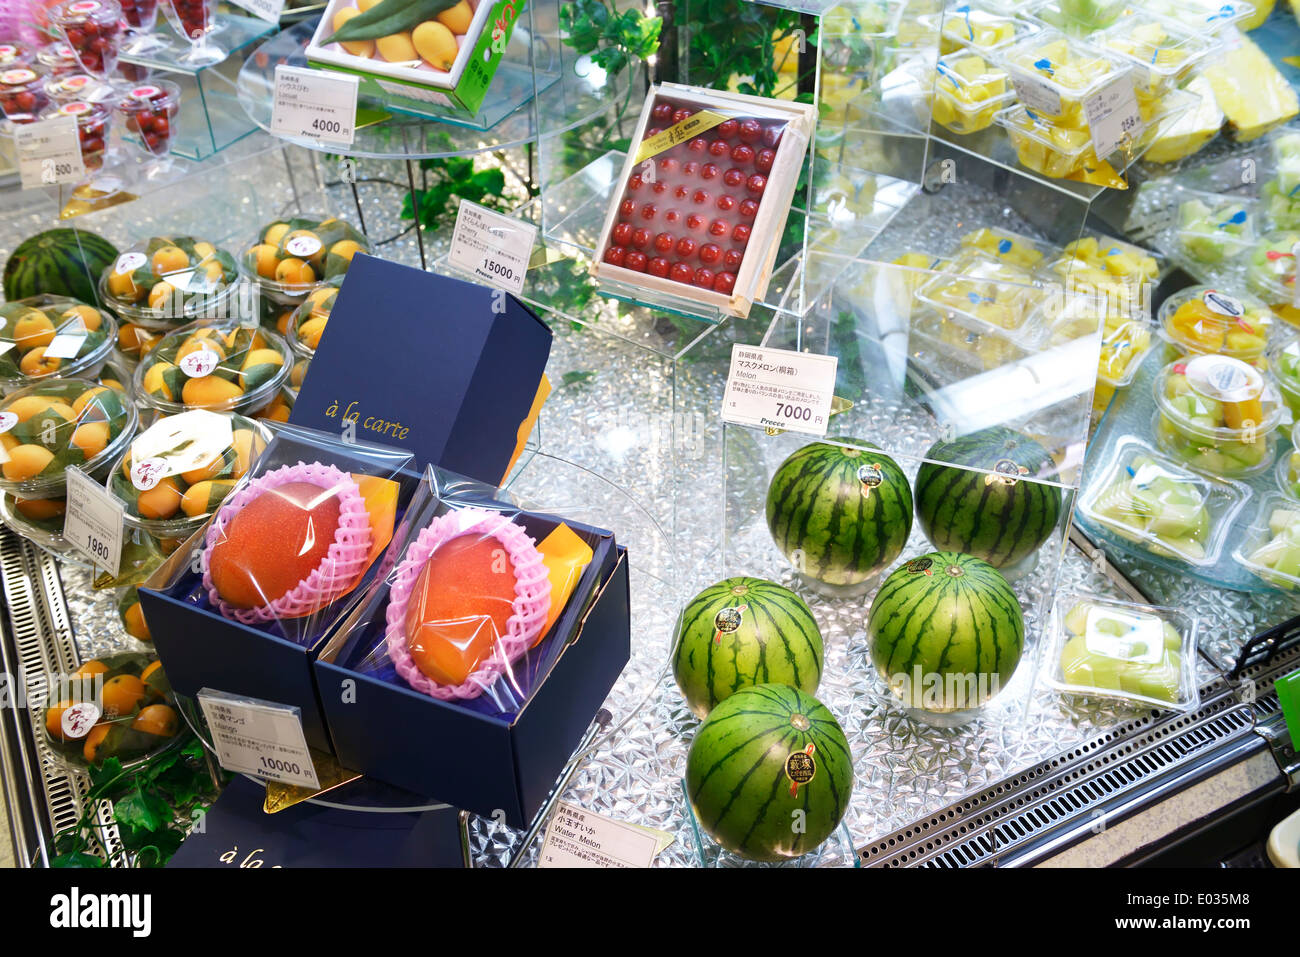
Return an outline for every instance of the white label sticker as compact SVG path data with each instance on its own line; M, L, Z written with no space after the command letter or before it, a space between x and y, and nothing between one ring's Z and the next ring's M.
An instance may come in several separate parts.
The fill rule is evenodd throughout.
M71 359L77 356L86 340L86 335L83 331L76 333L58 333L45 349L44 358Z
M123 534L124 504L78 468L67 468L66 473L66 510L63 534L66 541L100 567L116 577L119 571Z
M296 257L309 257L315 255L322 247L320 240L313 236L295 236L285 244L286 251Z
M304 68L289 67L282 64L276 67L271 132L278 135L310 139L347 146L352 144L355 133L355 118L359 78L351 75Z
M151 488L164 477L204 467L230 448L233 442L233 427L229 416L205 410L192 410L161 419L134 439L131 447L133 484L143 490ZM161 471L154 475L149 475L154 469L145 469L146 463L154 461L161 463ZM142 469L141 480L153 483L146 486L135 480L136 468Z
M1244 314L1244 307L1241 301L1229 295L1211 289L1204 291L1201 298L1206 307L1211 311L1217 314L1232 318L1238 318Z
M229 771L250 774L263 779L315 789L320 785L304 736L299 708L270 702L236 696L204 687L198 694L198 699L209 725L220 765Z
M232 3L252 13L256 16L273 24L278 24L286 0L231 0Z
M147 258L143 253L137 252L122 253L115 262L114 271L117 275L126 275L145 265Z
M210 375L219 364L222 357L217 353L206 348L201 348L193 352L187 354L179 360L178 366L189 378L201 378Z
M80 702L65 709L61 717L61 728L64 738L71 739L78 739L86 736L99 719L102 713L100 708L94 702Z
M1030 110L1045 114L1051 117L1059 116L1062 112L1062 102L1059 92L1037 75L1013 69L1009 74L1017 96L1023 105Z
M517 294L522 293L529 260L537 232L536 226L493 211L469 201L461 201L448 255L448 259L453 265L493 285Z
M561 801L551 818L541 847L537 867L542 868L645 868L651 865L661 845L654 833L595 813Z
M1085 100L1084 108L1095 153L1098 159L1103 159L1126 144L1133 145L1146 127L1141 117L1133 87L1132 74L1124 73L1117 77L1096 93Z
M725 422L825 436L828 426L838 363L837 357L734 344L723 404L722 417Z
M23 189L78 182L85 178L85 169L82 157L76 119L70 116L60 116L14 127L14 144L19 163L20 177Z
M0 435L9 432L18 422L17 416L11 412L5 411L0 413Z
M167 461L160 458L150 458L137 461L133 460L130 471L130 478L134 487L141 491L149 491L158 485L161 480L169 474Z

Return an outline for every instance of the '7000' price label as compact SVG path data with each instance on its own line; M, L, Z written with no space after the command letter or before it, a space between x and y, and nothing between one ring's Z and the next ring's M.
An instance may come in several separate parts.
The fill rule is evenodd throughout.
M733 346L732 360L723 402L722 418L727 422L773 430L788 430L822 436L826 434L830 417L838 362L836 357L737 344Z

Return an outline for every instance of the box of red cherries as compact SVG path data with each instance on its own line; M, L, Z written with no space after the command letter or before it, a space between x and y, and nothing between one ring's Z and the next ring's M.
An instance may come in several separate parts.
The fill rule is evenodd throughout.
M752 303L764 295L816 114L809 105L666 83L653 88L646 101L597 246L593 275L618 295L624 286L637 286L636 299L698 308L701 314L747 315Z

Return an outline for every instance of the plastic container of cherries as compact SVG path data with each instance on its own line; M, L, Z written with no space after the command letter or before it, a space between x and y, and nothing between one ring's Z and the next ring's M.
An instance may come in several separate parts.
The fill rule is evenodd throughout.
M750 305L764 293L816 111L807 105L663 83L652 90L642 110L638 129L603 229L593 273L613 294L703 314L747 315Z
M71 0L60 4L50 11L49 18L71 48L85 72L100 78L108 76L116 69L123 26L122 11L117 0Z
M128 134L139 142L145 151L155 156L165 156L170 152L174 118L178 112L180 101L180 88L172 81L160 80L131 88L114 106Z
M48 107L41 115L42 120L60 116L71 116L76 117L81 155L86 170L97 170L102 166L108 137L109 113L105 105L84 101L71 101L60 105Z

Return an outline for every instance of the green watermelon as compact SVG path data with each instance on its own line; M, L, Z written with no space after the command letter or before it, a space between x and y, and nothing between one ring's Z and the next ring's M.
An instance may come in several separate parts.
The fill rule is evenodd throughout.
M768 580L735 576L704 589L689 602L680 616L673 662L673 674L691 710L702 718L721 701L745 687L767 683L782 683L811 694L817 690L823 662L823 645L818 625L806 603L795 592Z
M97 285L101 274L115 262L118 252L112 244L94 233L68 228L57 228L40 233L25 240L13 251L4 268L3 283L5 298L10 301L40 294L66 295L87 303L98 303Z
M795 452L780 465L769 486L766 504L767 523L777 546L802 574L833 585L855 585L873 577L900 555L910 533L912 522L912 493L905 474L891 458L861 440L839 438L830 440L852 447L816 442Z
M904 704L939 714L981 706L1009 681L1021 657L1025 633L1022 607L1002 573L980 558L955 552L934 552L905 563L888 576L873 599L867 623L871 657L878 672Z
M686 788L697 822L714 840L729 850L751 860L775 862L797 857L815 849L836 829L846 810L853 786L852 760L845 735L831 712L810 695L784 685L764 684L740 690L715 707L698 729L687 759Z
M932 446L917 474L915 486L916 515L922 531L936 548L974 555L1001 569L1017 564L1038 549L1053 534L1061 514L1063 497L1059 486L1029 480L1035 477L1054 478L1056 465L1050 454L1038 442L1000 425Z

